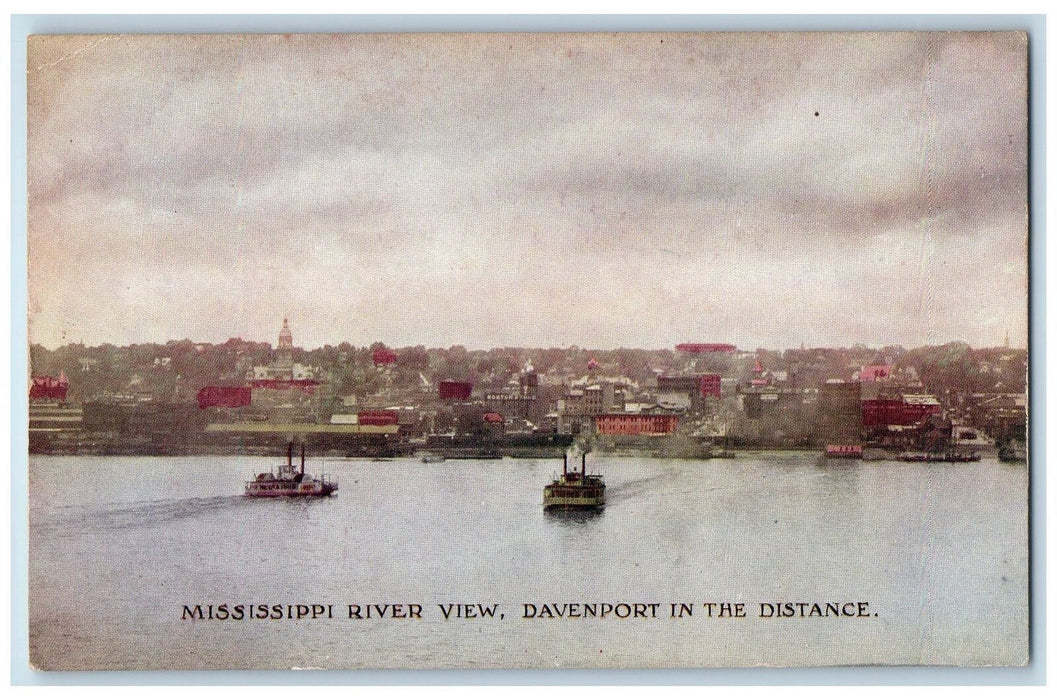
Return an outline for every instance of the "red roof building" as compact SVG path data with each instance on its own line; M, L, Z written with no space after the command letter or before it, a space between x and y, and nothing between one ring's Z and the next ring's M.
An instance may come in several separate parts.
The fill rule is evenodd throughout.
M235 408L251 405L252 389L248 387L223 387L209 386L199 390L196 397L200 409L215 407L222 407Z
M391 425L397 425L399 421L399 416L397 412L392 410L362 410L357 415L357 420L360 425L382 426Z
M675 432L679 421L678 416L669 414L635 414L615 413L595 416L596 430L598 434L607 435L632 435L655 436L669 435Z
M712 396L716 398L721 398L721 376L716 374L703 374L700 378L699 390L702 397Z
M447 400L465 401L469 399L473 388L473 384L469 382L445 380L438 383L438 394L440 399Z
M891 378L892 374L892 367L889 365L870 365L861 367L860 376L860 381L866 382L887 380Z
M375 366L384 366L394 364L397 359L396 353L391 350L382 347L381 349L375 350L372 355L373 362Z
M862 423L864 427L907 426L915 425L928 416L940 416L943 409L936 398L926 395L907 395L897 398L883 398L869 399L861 401Z
M59 377L43 376L37 376L32 378L29 396L30 399L48 399L64 401L68 391L69 384L64 372L60 372Z

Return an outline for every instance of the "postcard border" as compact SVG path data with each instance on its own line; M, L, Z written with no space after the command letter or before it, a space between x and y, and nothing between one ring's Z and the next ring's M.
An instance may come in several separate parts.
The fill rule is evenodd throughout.
M1040 685L1045 683L1046 446L1044 438L1046 422L1045 167L1046 15L576 15L503 16L499 15L334 16L320 15L11 15L11 45L11 361L11 685L92 685L514 685ZM1029 535L1030 665L1020 668L890 667L597 670L358 670L303 673L288 671L223 671L41 672L28 668L28 544L27 521L28 402L24 388L28 371L26 270L26 41L29 34L100 33L244 33L536 31L883 31L953 30L958 31L1022 30L1029 34L1029 394L1030 436Z

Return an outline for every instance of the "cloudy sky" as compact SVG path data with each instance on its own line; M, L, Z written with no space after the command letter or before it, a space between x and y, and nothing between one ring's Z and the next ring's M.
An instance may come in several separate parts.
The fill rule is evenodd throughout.
M749 34L34 37L28 51L30 340L44 345L153 342L184 338L217 343L233 336L275 342L282 317L288 314L297 345L352 344L504 346L669 347L679 342L732 342L744 348L866 344L936 344L960 339L977 346L1027 343L1027 144L1026 39L1020 34L929 34Z

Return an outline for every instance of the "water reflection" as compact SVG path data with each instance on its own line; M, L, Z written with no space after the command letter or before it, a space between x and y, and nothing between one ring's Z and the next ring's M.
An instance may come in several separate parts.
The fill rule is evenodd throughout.
M566 525L575 526L585 524L601 518L604 513L604 508L578 509L557 509L552 508L544 510L544 515L547 520L562 525Z

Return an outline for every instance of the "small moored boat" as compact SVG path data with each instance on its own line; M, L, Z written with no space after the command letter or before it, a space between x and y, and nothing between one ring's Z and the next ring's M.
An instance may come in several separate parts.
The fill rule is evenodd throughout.
M953 463L961 463L976 462L981 460L981 456L977 451L969 452L948 451L944 452L904 452L899 455L897 459L902 462Z
M854 460L862 459L863 449L861 445L851 444L827 444L822 455L817 458L816 465L823 467L830 466L835 463L839 464L844 463L849 463Z
M1027 450L1024 442L1011 441L999 444L997 455L999 461L1004 462L1027 462Z
M825 447L824 456L829 459L861 459L863 454L863 449L861 445L853 444L830 444Z

